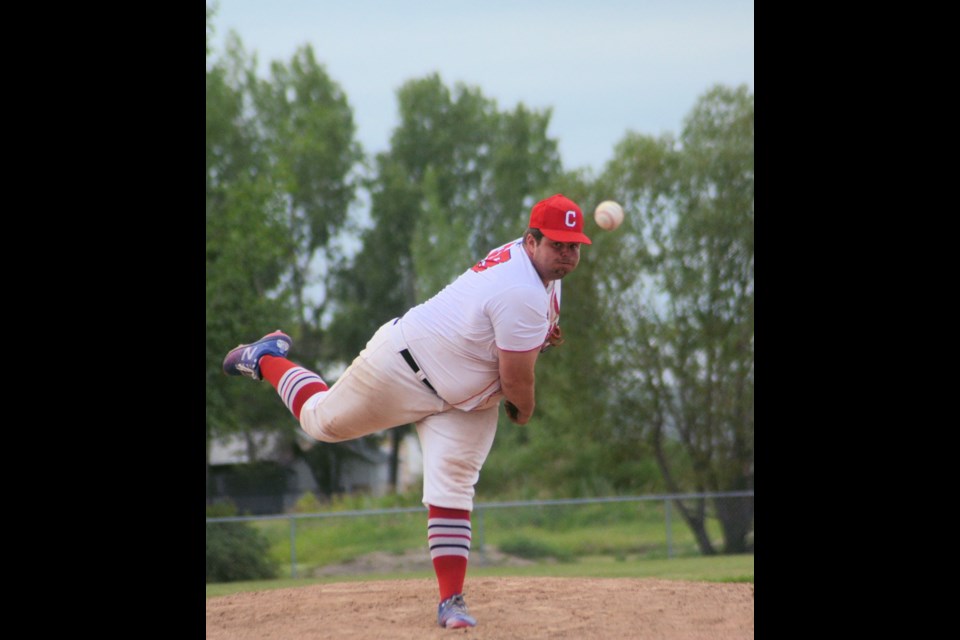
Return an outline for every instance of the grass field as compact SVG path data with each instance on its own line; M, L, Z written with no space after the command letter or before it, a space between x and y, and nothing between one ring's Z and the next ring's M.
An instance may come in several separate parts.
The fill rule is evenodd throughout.
M507 553L530 559L553 558L560 561L591 555L622 557L639 555L650 559L699 555L693 535L674 512L669 519L662 502L623 502L486 509L476 510L472 517L474 550L490 544ZM370 551L401 552L424 545L426 538L426 510L406 513L337 517L300 518L293 524L289 519L263 520L252 523L270 543L271 557L290 572L290 558L295 555L298 570L350 561ZM722 536L717 521L708 521L708 533L718 548L722 545ZM344 505L344 511L355 511L377 505ZM291 535L297 546L291 554ZM329 510L324 516L336 515L336 510Z
M521 567L470 567L469 576L643 577L720 582L753 582L753 554L701 556L691 532L674 512L672 519L661 502L622 502L610 503L487 509L473 513L473 558L487 546L535 562ZM305 579L318 567L347 562L374 551L401 553L426 546L425 510L406 513L335 517L262 520L251 523L270 543L270 556L281 568L281 578L274 580L207 584L207 597L250 591L332 582L433 577L432 565L427 564L422 571L382 574L369 573ZM722 536L715 520L707 530L717 549L722 548ZM338 507L344 510L374 508L382 505L345 504ZM292 578L291 555L296 558L296 578ZM295 548L291 554L291 537L295 540Z
M572 562L560 563L540 563L523 567L477 567L469 569L467 578L476 577L518 576L624 578L654 578L696 581L721 582L754 582L754 555L747 554L703 557L689 557L651 560L630 558L618 560L607 556L579 558ZM432 568L428 567L423 571L387 574L363 574L322 578L285 578L274 580L206 584L206 597L227 595L240 592L296 587L322 583L401 579L434 578Z

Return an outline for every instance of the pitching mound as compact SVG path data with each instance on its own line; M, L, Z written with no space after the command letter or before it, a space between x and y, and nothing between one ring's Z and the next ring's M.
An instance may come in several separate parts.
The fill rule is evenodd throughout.
M497 640L542 638L588 640L622 638L668 640L752 640L754 636L754 585L749 583L714 583L650 579L528 578L467 578L464 590L470 612L478 621L477 628L446 630L436 626L437 587L435 579L334 583L208 598L206 602L206 640L261 640L266 638L392 640L462 637Z

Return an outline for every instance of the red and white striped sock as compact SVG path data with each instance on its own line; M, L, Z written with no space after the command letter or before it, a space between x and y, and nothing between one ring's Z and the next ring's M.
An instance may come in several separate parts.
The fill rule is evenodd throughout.
M320 392L327 391L330 387L316 374L284 358L266 355L260 358L259 364L262 378L270 382L277 391L281 399L296 419L300 419L300 411L307 399Z
M466 573L472 537L470 511L464 510L450 509L429 505L428 524L428 542L432 561L434 566L440 592L440 602L462 592Z

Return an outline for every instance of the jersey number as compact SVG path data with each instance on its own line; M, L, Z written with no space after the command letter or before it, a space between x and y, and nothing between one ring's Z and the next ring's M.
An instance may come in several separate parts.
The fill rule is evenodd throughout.
M502 264L510 260L511 256L510 249L512 244L491 251L487 256L472 267L472 271L476 272L480 272L497 265Z

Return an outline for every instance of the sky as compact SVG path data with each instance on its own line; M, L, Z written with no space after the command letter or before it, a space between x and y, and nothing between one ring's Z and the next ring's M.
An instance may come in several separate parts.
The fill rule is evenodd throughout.
M388 148L390 134L398 124L396 92L406 81L437 73L449 89L460 83L479 89L486 98L495 100L499 111L511 111L521 104L534 111L553 110L547 134L557 139L565 170L588 169L599 175L628 131L656 137L681 133L684 119L707 90L719 83L733 88L744 84L754 93L754 0L300 0L206 0L216 6L211 44L214 58L222 53L226 32L233 30L240 38L246 51L258 55L260 74L265 76L270 61L289 62L299 47L309 44L332 80L342 88L354 112L358 139L369 156Z

